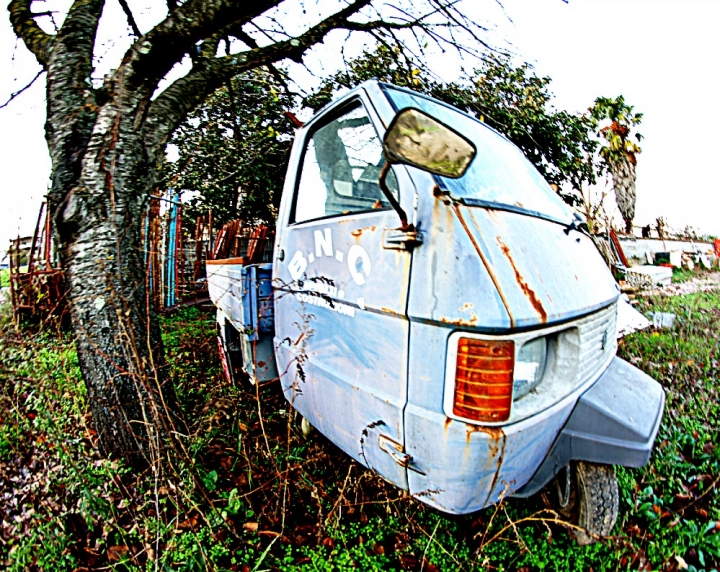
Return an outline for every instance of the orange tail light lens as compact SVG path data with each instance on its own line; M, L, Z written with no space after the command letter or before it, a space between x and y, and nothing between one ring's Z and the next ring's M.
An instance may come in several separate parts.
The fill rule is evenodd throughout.
M499 422L509 420L512 401L514 362L514 341L495 341L460 338L458 343L453 410L455 415L482 422Z

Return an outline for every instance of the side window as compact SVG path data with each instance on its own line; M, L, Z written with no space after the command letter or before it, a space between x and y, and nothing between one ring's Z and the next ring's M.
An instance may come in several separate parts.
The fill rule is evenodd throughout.
M391 206L378 186L378 176L385 160L383 155L381 142L364 108L359 104L349 112L314 131L305 150L295 202L293 222L301 222L323 217L367 210L387 208ZM391 169L386 183L397 199L397 182Z

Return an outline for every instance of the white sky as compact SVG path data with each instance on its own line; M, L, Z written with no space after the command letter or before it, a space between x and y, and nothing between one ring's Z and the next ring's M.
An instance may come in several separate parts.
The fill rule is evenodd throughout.
M672 227L692 226L705 233L720 235L720 186L714 173L719 149L720 116L715 109L720 81L716 70L720 56L720 37L715 28L720 19L720 1L711 0L571 0L566 4L560 0L502 0L511 24L493 1L465 0L466 9L498 25L499 31L489 39L499 46L504 33L519 58L535 64L537 74L551 76L556 107L578 112L589 107L597 96L615 97L620 94L644 116L640 131L645 136L638 162L636 224L652 223L657 216L665 216ZM0 112L0 250L12 236L31 234L47 187L50 165L43 132L45 111L43 79ZM0 21L0 103L34 77L39 67L21 44L18 48L5 14ZM112 22L122 21L112 0L108 5ZM337 46L329 45L329 53L338 54ZM138 9L138 20L150 17ZM143 1L130 2L134 8Z

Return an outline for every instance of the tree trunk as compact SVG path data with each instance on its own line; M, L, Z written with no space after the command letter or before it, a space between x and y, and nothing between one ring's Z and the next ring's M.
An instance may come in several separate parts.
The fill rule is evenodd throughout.
M617 205L624 220L626 233L632 233L634 214L635 216L636 190L635 184L636 178L635 164L630 159L626 158L618 162L613 165L611 171L613 179L613 187L615 191Z
M54 81L59 74L49 73L47 138L53 160L53 181L49 199L53 214L79 360L101 454L119 457L136 466L151 464L158 460L159 450L176 432L180 418L174 391L164 366L160 329L148 295L141 235L147 204L156 174L154 158L147 151L135 122L137 103L117 96L98 107L70 82Z

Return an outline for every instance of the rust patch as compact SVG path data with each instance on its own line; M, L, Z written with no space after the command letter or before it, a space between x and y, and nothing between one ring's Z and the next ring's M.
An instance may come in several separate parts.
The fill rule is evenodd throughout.
M503 243L502 239L498 235L497 241L503 253L507 258L511 265L515 274L516 280L523 292L540 316L543 323L547 323L547 314L541 302L534 291L529 286L519 271L511 255L509 248Z
M515 327L515 321L511 311L510 306L504 294L500 283L495 273L472 233L470 231L465 220L464 219L460 210L459 205L453 205L457 217L462 226L484 265L499 295L509 317L511 327Z
M452 319L441 317L440 320L443 323L456 326L476 326L479 321L477 315L473 313L468 320L462 319Z
M472 434L478 432L487 434L490 438L490 447L491 457L495 457L498 451L500 440L505 437L504 433L501 427L493 427L477 425L466 423L466 441L469 442Z
M351 230L351 234L356 237L360 237L365 231L373 232L378 228L375 226L367 226L369 227L359 228L356 229L352 231Z
M474 308L474 304L470 302L466 302L466 303L462 305L459 309L460 312L468 311L473 308Z
M381 307L381 311L384 313L397 317L404 318L404 314L398 312L392 309L384 307Z

